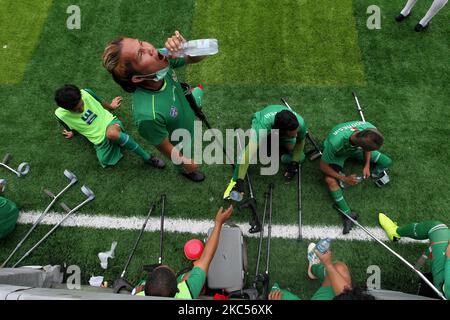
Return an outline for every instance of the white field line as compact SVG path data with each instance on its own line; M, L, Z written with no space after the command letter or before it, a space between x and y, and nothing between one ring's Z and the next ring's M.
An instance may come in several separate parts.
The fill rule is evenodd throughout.
M68 227L83 227L97 229L130 230L141 230L145 217L118 217L99 215L79 214L75 213L65 221L62 225ZM342 226L318 226L302 225L302 234L304 239L319 239L327 237L334 239L342 240L375 241L362 230L355 225L348 235L342 235ZM165 232L172 232L202 234L206 234L207 230L214 225L212 220L197 220L177 218L169 218L165 217L164 226ZM271 238L296 239L298 234L298 225L278 225L272 224ZM32 224L41 213L33 212L21 212L18 221L19 224ZM59 213L47 213L41 224L54 225L58 223L64 215ZM159 231L160 225L160 219L158 214L158 217L150 217L145 230L151 232ZM379 239L383 241L389 241L384 231L380 228L367 227L366 229ZM260 233L254 234L248 233L249 225L245 223L239 225L245 236L250 237L258 237ZM404 239L399 243L414 242L428 242L408 239ZM267 228L265 228L265 235L267 235Z

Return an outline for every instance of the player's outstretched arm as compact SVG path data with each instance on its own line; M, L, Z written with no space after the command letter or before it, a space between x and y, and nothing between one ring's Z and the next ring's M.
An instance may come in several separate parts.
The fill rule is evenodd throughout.
M195 262L194 266L201 268L207 275L209 266L214 256L218 246L221 231L223 223L225 223L230 217L233 211L233 207L231 204L230 207L224 211L222 207L218 210L216 215L214 228L209 239L206 244L200 259Z

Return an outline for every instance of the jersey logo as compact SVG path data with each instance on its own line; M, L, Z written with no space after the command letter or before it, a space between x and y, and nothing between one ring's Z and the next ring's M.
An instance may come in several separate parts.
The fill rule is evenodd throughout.
M88 109L81 118L84 121L89 125L97 118L97 115L92 112L92 111Z
M176 118L178 114L178 111L176 107L174 106L172 106L170 110L169 114L172 118Z
M172 77L173 81L178 82L177 76L175 70L172 70Z

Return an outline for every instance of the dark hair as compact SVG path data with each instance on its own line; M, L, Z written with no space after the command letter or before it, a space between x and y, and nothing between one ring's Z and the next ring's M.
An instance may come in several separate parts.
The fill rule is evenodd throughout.
M294 113L288 110L282 110L275 115L274 128L274 129L278 129L282 131L291 131L296 129L299 127L299 123L297 118Z
M373 295L369 294L365 288L358 287L350 288L346 287L342 293L334 297L333 300L375 300L375 298Z
M131 93L136 91L137 85L132 82L131 78L135 75L141 75L137 70L135 70L130 60L126 60L121 63L120 59L121 59L122 42L124 39L124 37L120 37L113 40L109 43L105 49L102 57L103 65L112 75L115 82L121 86L124 91Z
M145 286L145 295L148 296L174 297L178 291L177 285L177 281L176 277L174 273L171 269L165 266L158 267L148 274L147 280Z
M58 106L67 110L72 110L77 106L81 99L81 92L79 88L77 86L69 84L67 84L55 91L55 101Z
M363 148L365 150L370 151L377 150L382 146L384 142L384 138L382 134L376 129L367 129L357 132L356 137L357 144Z

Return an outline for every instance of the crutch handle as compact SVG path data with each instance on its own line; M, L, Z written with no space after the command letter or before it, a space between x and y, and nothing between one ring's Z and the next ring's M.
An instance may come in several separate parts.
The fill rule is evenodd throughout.
M3 164L7 164L12 157L11 154L7 153L4 157L2 161Z
M64 209L64 211L68 212L67 213L71 211L71 210L66 204L62 202L61 204L60 202L60 206Z
M55 198L55 196L50 190L46 189L43 190L44 192L45 193L50 197L53 198Z

